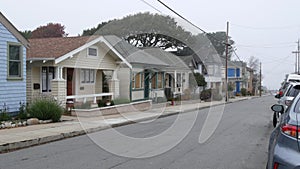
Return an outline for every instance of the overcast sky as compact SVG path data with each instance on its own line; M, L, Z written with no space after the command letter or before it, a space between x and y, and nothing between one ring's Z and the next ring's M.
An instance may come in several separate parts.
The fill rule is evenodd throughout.
M237 0L205 0L191 0L187 1L161 0L188 19L196 25L208 32L222 31L226 31L226 22L230 21L230 29L229 34L236 43L237 53L241 60L248 62L250 56L254 56L260 59L263 68L262 70L264 77L263 84L269 88L277 90L280 86L280 82L284 79L284 75L295 70L295 55L291 53L297 49L296 41L300 38L300 16L299 12L300 0L290 0L286 1L280 0L251 0L247 1ZM175 16L169 11L155 0L84 0L86 1L56 0L47 1L41 0L28 0L24 1L16 0L0 0L0 11L20 30L33 30L39 26L44 25L50 22L56 23L60 23L66 27L66 32L71 36L75 36L82 33L82 30L96 26L101 22L123 17L128 15L146 11Z

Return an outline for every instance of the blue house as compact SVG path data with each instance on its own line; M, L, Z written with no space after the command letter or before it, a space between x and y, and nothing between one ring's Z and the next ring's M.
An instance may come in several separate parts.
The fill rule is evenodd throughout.
M0 12L0 111L7 107L7 111L11 113L18 111L20 106L19 104L20 102L25 103L26 101L26 49L29 45L29 43L19 32L5 16Z
M233 87L233 91L236 95L237 94L241 93L241 88L247 88L245 84L246 82L244 77L245 75L246 67L246 63L238 61L229 61L228 63L228 67L227 71L228 75L228 81L229 85Z

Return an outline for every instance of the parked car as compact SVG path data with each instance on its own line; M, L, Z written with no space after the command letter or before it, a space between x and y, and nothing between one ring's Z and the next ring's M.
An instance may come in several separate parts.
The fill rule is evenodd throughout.
M291 104L285 112L284 111L284 106L279 104L273 105L271 109L277 112L284 112L281 116L280 124L275 127L271 134L269 142L268 155L267 169L300 169L300 136L299 138L300 132L300 95L297 95Z
M300 82L300 75L296 74L287 74L286 77L285 81L288 82Z
M285 111L289 105L290 105L294 98L295 97L299 94L300 90L300 83L289 83L289 84L285 89L282 95L278 94L274 97L279 99L278 102L278 104L283 105ZM281 113L279 112L274 112L273 117L273 126L275 127L278 123L279 122Z

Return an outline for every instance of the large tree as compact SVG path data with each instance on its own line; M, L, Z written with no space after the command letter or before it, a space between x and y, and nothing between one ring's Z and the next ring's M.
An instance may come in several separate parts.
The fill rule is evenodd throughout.
M253 88L252 90L252 94L255 94L256 93L255 90L256 92L259 88L259 82L260 78L259 69L259 59L253 56L252 55L249 59L248 63L248 67L253 70L253 77L252 84Z
M148 13L139 13L134 15L130 15L121 19L104 22L100 23L97 27L89 29L83 31L83 36L88 35L97 34L104 35L113 34L123 38L133 45L139 47L159 47L163 49L177 49L182 50L187 47L186 43L193 43L195 40L191 33L187 31L185 31L182 27L178 25L174 18L172 18L169 16L165 16L156 14L152 14L147 12Z
M226 32L224 32L220 31L222 32L217 32L209 33L208 32L207 37L210 41L213 46L217 52L221 57L225 57L226 53L226 41L227 37ZM230 59L232 54L234 49L233 50L234 41L233 41L230 36L228 39L229 48L228 46L228 55L230 61Z
M32 32L33 31L27 30L23 31L20 31L21 34L27 39L31 38Z
M48 23L47 25L43 26L41 26L37 28L33 31L32 31L30 39L31 38L41 38L58 37L63 37L67 36L66 32L65 31L65 26L62 25L58 23Z

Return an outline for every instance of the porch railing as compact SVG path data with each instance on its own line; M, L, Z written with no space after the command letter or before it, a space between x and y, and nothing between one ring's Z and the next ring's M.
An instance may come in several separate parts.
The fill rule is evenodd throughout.
M97 97L109 96L113 96L113 93L99 93L101 94L96 94L80 95L72 95L66 96L67 101L69 99L83 99L83 103L86 103L87 98L93 98L93 103L95 103L96 105L97 101Z

